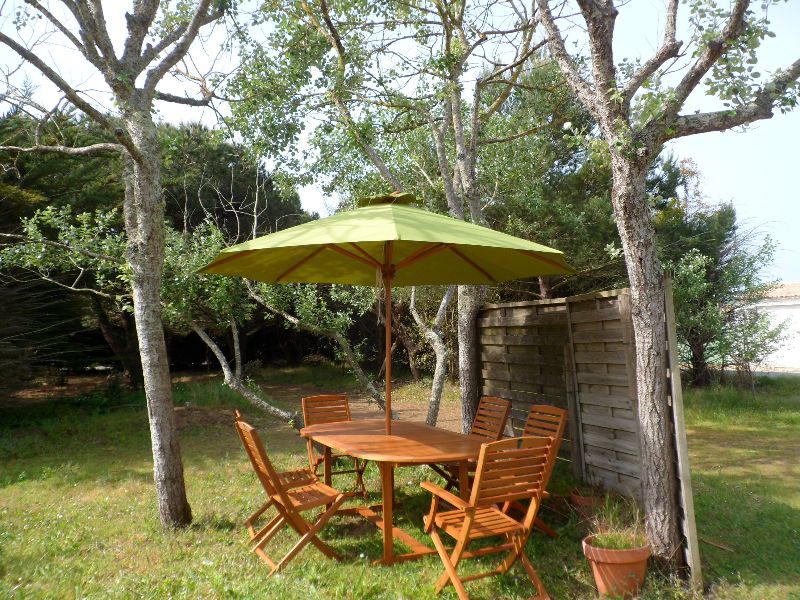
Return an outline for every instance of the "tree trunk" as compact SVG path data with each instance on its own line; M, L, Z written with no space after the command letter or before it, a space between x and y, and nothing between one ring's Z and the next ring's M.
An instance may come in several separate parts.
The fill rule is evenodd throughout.
M125 381L134 389L140 389L143 384L142 368L133 320L128 313L123 312L120 316L124 325L120 327L112 323L100 300L92 297L92 308L98 320L98 325L102 335L115 357L120 361Z
M248 290L251 297L259 304L271 313L287 320L299 329L329 338L337 343L344 357L345 361L364 389L378 406L385 411L385 403L383 397L365 373L359 364L355 353L346 337L338 331L325 329L316 325L303 322L299 318L269 304L252 286L248 285Z
M443 340L441 335L433 335L428 338L430 343L434 350L435 356L435 366L434 370L430 396L426 418L426 424L432 426L436 426L441 402L441 398L443 391L447 373L447 364L449 356L449 352L447 347Z
M463 285L458 287L458 317L457 324L459 385L460 391L462 414L462 432L466 434L470 431L476 410L480 394L480 384L478 368L478 357L477 353L478 345L476 319L483 302L485 291L482 286L469 286Z
M221 348L208 334L203 328L193 322L190 325L193 331L201 338L217 359L223 372L225 384L258 408L290 424L298 429L302 427L302 416L297 412L291 413L268 403L254 390L247 386L241 378L231 367Z
M160 182L160 155L156 129L151 116L149 103L143 100L137 102L143 106L133 106L124 112L125 127L142 156L138 162L128 158L126 176L125 219L128 242L126 253L132 272L132 286L135 322L140 351L150 427L154 467L154 477L161 522L166 527L177 527L189 524L192 519L191 510L186 497L182 459L175 423L168 360L161 315L160 289L164 256L164 206Z
M539 276L538 280L540 291L540 299L547 299L551 298L552 290L552 278L549 276Z
M383 378L386 370L387 361L385 355L377 376L378 380L379 379ZM390 356L393 357L395 349L396 349L399 341L396 337L393 342L391 347Z
M416 308L416 287L412 288L411 298L409 308L415 322L434 351L435 357L435 364L426 420L426 424L434 427L437 423L441 400L448 369L449 352L441 330L446 314L447 308L456 290L455 286L450 285L441 301L432 327L427 326Z
M666 340L664 318L664 286L662 270L656 254L655 235L649 205L645 193L646 164L632 165L629 157L612 153L613 188L612 199L616 222L621 239L630 281L632 318L635 336L637 379L638 417L640 428L640 445L642 465L642 482L647 534L655 555L672 564L681 560L680 553L674 441L671 431L666 385Z
M419 346L412 337L405 326L402 322L403 303L397 301L393 306L392 329L394 340L391 349L393 355L398 343L402 344L407 353L410 372L414 381L419 382L421 377L417 363L416 358L420 350ZM385 357L378 375L379 380L383 376L386 366ZM385 324L385 317L379 310L379 323Z
M702 343L696 342L689 340L689 345L691 353L690 363L691 365L691 380L693 385L698 386L708 386L711 382L711 375L706 358L706 345Z

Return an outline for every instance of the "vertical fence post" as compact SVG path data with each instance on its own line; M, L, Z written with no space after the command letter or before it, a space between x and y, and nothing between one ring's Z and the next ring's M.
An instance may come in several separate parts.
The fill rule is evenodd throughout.
M584 457L583 430L581 419L581 405L577 379L577 370L574 353L574 346L572 326L570 315L570 298L565 298L565 307L568 337L567 339L569 368L565 375L565 381L567 385L567 399L573 398L573 405L568 407L573 416L569 421L574 428L575 436L573 440L573 470L583 483L587 483L588 479ZM572 394L568 393L571 387Z
M689 568L691 586L697 592L702 592L703 586L700 557L694 510L692 485L689 464L679 360L676 333L676 327L671 278L666 277L665 282L665 319L668 347L668 354L672 404L672 412L677 455L680 497L680 503L684 512L682 521L683 533L686 539L686 562Z
M576 384L573 371L574 367L571 344L568 339L564 346L564 373L566 393L566 401L568 413L568 429L571 442L570 458L572 463L573 474L581 480L585 480L585 475L583 457L583 449L580 441L581 437L579 432L580 426Z

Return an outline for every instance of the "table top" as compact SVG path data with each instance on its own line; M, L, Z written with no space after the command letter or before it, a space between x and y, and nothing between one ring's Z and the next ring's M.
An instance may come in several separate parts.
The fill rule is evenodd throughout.
M385 421L381 419L356 419L356 420L314 425L303 428L300 432L303 437L310 438L321 444L355 457L378 462L418 463L423 464L461 461L478 457L481 444L487 441L483 438L465 435L429 426L423 423L399 420L392 422L392 435L385 435Z

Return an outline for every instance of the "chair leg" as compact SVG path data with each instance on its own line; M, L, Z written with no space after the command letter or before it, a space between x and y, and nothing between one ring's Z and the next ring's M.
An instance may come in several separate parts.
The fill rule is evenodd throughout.
M265 535L272 537L270 534L285 523L285 519L279 514L257 532L251 535L251 543L259 544Z
M302 536L284 557L276 566L275 571L279 571L308 543L316 540L322 544L332 552L329 547L320 541L316 535L319 531L336 512L339 506L345 499L343 495L339 495L328 510L320 516L313 526L309 527L307 523L301 519L297 519L304 524L304 531ZM338 559L338 555L334 553L333 557Z
M431 536L435 547L445 568L445 572L436 583L435 593L439 595L447 583L452 583L460 600L469 600L463 584L457 575L456 566L451 562L451 558L448 554L435 528L431 532Z
M273 527L262 537L257 542L255 546L251 550L271 567L270 575L274 573L277 569L277 565L272 560L266 553L263 548L282 528L286 522L285 518L281 515L279 515L270 523L274 523Z
M536 571L525 553L524 548L527 540L527 536L521 535L509 535L514 546L498 568L498 573L504 573L508 571L518 559L522 565L536 589L537 595L528 600L551 600L545 589Z
M445 480L445 484L444 488L449 492L459 486L458 472L454 473L448 468L443 468L436 464L429 464L432 470Z
M364 481L363 476L365 470L367 465L367 461L356 458L354 458L354 464L356 480L356 491L360 491L360 492L364 499L368 499L368 495Z
M463 554L471 541L465 537L460 537L457 541L448 562L452 565L454 574L457 568ZM446 571L436 582L435 590L437 594L447 585L450 578ZM462 526L462 531L461 535L464 536L465 528L467 533L472 526L466 522ZM434 528L431 535L438 534ZM463 583L458 580L460 585L463 587ZM439 543L444 547L440 538Z
M539 578L537 573L524 552L520 554L519 559L534 586L535 586L538 595L534 597L534 600L550 600L550 596L545 589L543 584Z
M249 534L252 540L257 535L254 529L253 524L262 514L272 506L273 502L274 501L270 500L265 503L256 511L252 515L246 519L244 523L247 528Z
M547 536L551 538L558 538L558 533L537 517L534 524L534 527L539 530Z

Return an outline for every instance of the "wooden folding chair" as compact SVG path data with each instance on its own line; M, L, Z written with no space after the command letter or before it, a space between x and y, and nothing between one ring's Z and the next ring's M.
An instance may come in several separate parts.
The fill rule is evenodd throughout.
M533 436L548 437L552 439L553 450L551 454L552 458L545 473L543 484L543 499L549 498L550 494L546 489L553 471L567 422L568 412L564 409L548 405L534 405L530 407L523 431L523 436ZM556 538L558 534L537 516L534 526L550 538ZM510 506L524 514L527 509L521 502L516 501Z
M320 395L301 398L305 426L346 421L351 421L351 416L348 398L343 394L337 395ZM368 498L363 476L368 461L352 457L355 466L351 469L332 471L330 475L355 474L355 490L346 495L353 495L359 492L364 498ZM307 450L312 472L317 473L320 465L324 460L324 456L320 455L315 451L313 441L309 439L307 443ZM331 461L348 456L340 454L331 454Z
M503 440L482 445L469 502L430 482L423 482L422 487L433 494L430 512L425 519L425 531L429 533L446 570L436 583L435 592L440 593L446 585L452 584L461 600L468 600L464 582L507 572L518 559L536 588L538 599L550 598L524 550L540 505L544 479L552 450L552 440L548 437L524 437ZM460 578L457 569L461 559L508 551L497 569ZM515 520L498 507L528 498L530 502L523 521ZM468 546L474 540L489 537L502 537L505 541L499 545L483 547L474 551L468 551ZM449 554L445 547L437 528L456 540L455 546ZM455 510L439 511L441 499L455 507Z
M484 438L488 441L496 441L502 439L511 408L511 403L507 400L496 397L484 396L480 400L471 428L469 435ZM429 466L446 481L445 489L450 490L459 487L459 480L458 465L452 464L430 464ZM474 473L474 465L470 470Z
M301 469L279 473L275 471L265 452L260 436L254 428L242 420L240 413L236 411L235 426L253 467L268 497L268 501L247 519L246 524L251 541L254 545L252 549L271 569L269 576L280 570L310 541L326 556L338 559L338 555L316 536L319 531L336 512L345 498L344 494L320 482L314 473L307 469ZM283 558L276 563L264 550L264 546L286 525L295 530L301 537ZM278 514L257 532L253 525L258 518L272 506ZM304 519L301 513L325 505L330 506L312 525Z

